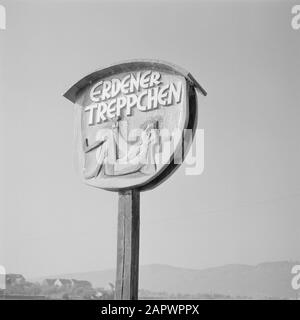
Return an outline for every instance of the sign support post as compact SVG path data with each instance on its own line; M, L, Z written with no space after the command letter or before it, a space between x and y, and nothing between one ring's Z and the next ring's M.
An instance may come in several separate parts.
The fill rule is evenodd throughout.
M117 265L116 276L115 295L115 299L120 300L138 300L138 288L139 266L139 240L140 218L140 192L135 189L131 190L119 192L118 217L118 228L117 251Z

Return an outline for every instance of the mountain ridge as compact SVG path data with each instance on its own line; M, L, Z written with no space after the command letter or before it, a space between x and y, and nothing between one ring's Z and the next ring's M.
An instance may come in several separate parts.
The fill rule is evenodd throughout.
M274 262L263 262L256 265L238 264L230 264L217 267L213 267L202 269L192 269L162 264L140 265L140 288L146 290L157 292L166 292L170 294L218 294L229 295L233 297L241 296L255 298L296 298L296 291L291 288L291 281L294 275L291 272L292 267L300 262L294 261L278 261ZM115 269L106 269L101 271L95 271L64 274L36 279L40 281L45 278L72 278L90 281L94 287L104 287L110 282L114 283L115 279Z

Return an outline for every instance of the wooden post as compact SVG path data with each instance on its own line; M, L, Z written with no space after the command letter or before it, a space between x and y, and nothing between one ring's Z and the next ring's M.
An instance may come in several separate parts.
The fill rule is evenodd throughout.
M138 288L139 266L139 238L140 216L140 194L138 190L127 190L129 191L119 192L118 223L117 255L116 285L115 288L115 299L120 300L138 300Z

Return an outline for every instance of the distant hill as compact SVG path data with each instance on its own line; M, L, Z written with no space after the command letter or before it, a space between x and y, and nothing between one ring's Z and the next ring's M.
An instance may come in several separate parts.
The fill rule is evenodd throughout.
M291 262L284 261L280 262L272 262L262 263L254 266L248 265L240 265L234 264L200 270L188 269L156 264L140 266L140 288L156 292L160 292L164 291L173 294L194 294L198 293L205 294L218 294L229 295L234 297L241 296L245 296L258 299L270 297L283 298L296 298L296 293L291 287L291 281L292 277L291 270L293 265L300 264L300 262ZM94 287L105 287L110 282L114 283L115 277L115 271L111 269L109 270L98 271L70 274L64 274L53 277L82 279L90 281Z

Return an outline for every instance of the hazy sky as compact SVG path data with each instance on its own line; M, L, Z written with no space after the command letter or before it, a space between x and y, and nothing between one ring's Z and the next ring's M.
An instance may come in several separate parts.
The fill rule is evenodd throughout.
M7 9L7 31L0 31L0 110L1 114L0 211L1 224L0 263L10 272L17 272L32 276L94 270L116 267L117 194L89 187L81 183L74 166L74 132L73 105L62 96L65 90L84 75L116 61L138 58L162 59L179 65L190 71L208 92L208 97L199 99L199 128L205 129L205 170L201 176L186 176L183 167L166 182L154 190L141 194L141 229L140 264L158 263L194 268L202 268L232 263L246 263L253 264L266 261L300 259L300 111L299 107L300 95L300 30L296 31L291 28L291 9L293 2L284 1L248 2L178 1L133 2L125 1L1 1Z

